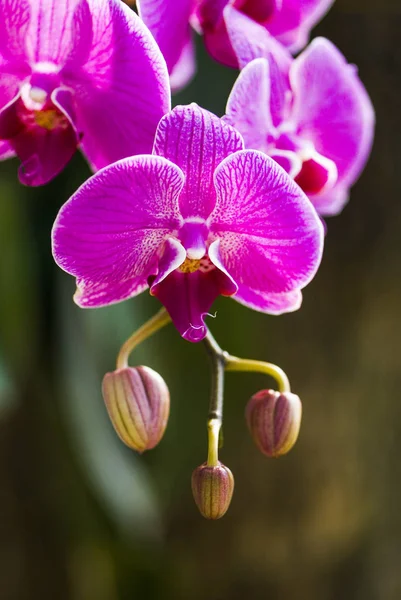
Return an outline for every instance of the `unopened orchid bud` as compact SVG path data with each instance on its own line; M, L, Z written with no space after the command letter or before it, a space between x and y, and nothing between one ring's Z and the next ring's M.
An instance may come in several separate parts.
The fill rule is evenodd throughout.
M124 368L105 374L102 387L103 395L110 418L117 433L123 442L131 448L141 453L154 447L159 443L165 431L169 414L170 404L169 390L163 378L155 371L145 366L140 366L133 368Z
M270 457L277 457L286 454L294 445L298 437L300 427L302 411L302 405L298 396L289 392L282 393L272 390L262 390L253 395L246 408L246 420L252 436L257 446L262 453Z
M205 518L215 520L220 518L225 514L229 507L232 498L234 487L234 479L232 473L229 468L224 465L219 461L216 466L210 466L206 463L199 466L192 474L192 490L195 502L200 512Z

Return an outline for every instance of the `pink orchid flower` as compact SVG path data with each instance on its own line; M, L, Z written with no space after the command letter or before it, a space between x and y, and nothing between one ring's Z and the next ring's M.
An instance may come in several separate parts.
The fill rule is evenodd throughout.
M149 32L139 17L119 0L0 0L0 157L4 159L15 153L22 162L19 172L20 181L28 186L45 184L61 171L80 145L94 171L129 154L151 151L155 130L160 119L170 108L168 75L163 57Z
M309 197L321 216L334 215L341 211L349 196L349 190L361 173L370 154L374 131L374 111L368 95L357 74L356 67L348 64L345 58L333 44L324 38L317 38L295 59L263 28L249 20L248 27L242 30L239 26L243 19L233 10L227 13L228 30L242 70L233 88L227 104L225 120L240 131L244 138L246 147L261 150L276 160L295 180Z
M317 213L303 192L277 163L261 152L243 149L243 139L237 131L212 114L193 105L178 107L163 117L158 126L152 155L142 155L124 159L100 171L86 182L61 209L53 228L53 255L60 267L77 278L76 303L82 307L98 307L121 301L136 295L146 288L164 304L181 335L189 341L198 342L207 334L204 319L218 295L232 296L241 303L259 311L276 314L300 308L302 288L312 279L320 262L323 243L323 229Z
M207 49L214 59L228 66L238 67L238 61L229 37L226 24L226 8L236 10L240 15L247 17L260 24L292 52L296 52L306 45L311 28L320 20L333 4L334 0L158 0L137 0L139 13L155 37L165 57L171 76L172 88L178 89L186 84L195 73L195 62L191 26L203 36ZM241 28L247 27L248 19L244 18Z

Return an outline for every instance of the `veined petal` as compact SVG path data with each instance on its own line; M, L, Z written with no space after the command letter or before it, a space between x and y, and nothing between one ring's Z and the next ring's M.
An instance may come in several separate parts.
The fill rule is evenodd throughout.
M186 106L178 106L161 119L157 129L153 153L166 158L179 166L185 175L185 185L180 197L180 209L184 218L195 216L207 218L214 207L216 196L213 180L213 175L216 168L225 157L243 148L243 139L239 133L216 116L194 104Z
M65 63L71 53L75 54L77 49L76 44L81 45L83 41L91 37L91 16L90 11L92 0L39 0L29 3L30 16L28 29L25 41L26 54L31 64L39 63L52 65L61 68ZM102 4L103 0L98 3Z
M96 308L120 302L137 295L143 291L148 287L146 281L141 277L135 277L120 282L116 282L111 285L109 281L97 281L95 282L83 280L84 281L77 280L77 289L74 295L74 300L76 304L82 308Z
M275 11L268 23L267 27L274 37L278 39L280 43L289 48L292 53L296 53L306 45L309 39L310 31L321 19L328 11L335 0L283 0L280 10Z
M272 118L270 112L270 94L269 61L263 58L259 58L252 61L245 66L235 83L228 99L224 121L236 128L243 136L246 147L266 151L268 134L272 132L273 128Z
M272 37L265 28L231 6L227 6L224 11L224 17L231 43L237 56L240 68L242 69L253 60L259 58L265 58L269 64L268 76L270 91L269 98L271 118L274 125L276 126L287 117L292 97L288 74L293 59L286 49Z
M0 0L0 55L4 59L14 63L25 62L26 58L26 54L25 43L28 30L31 11L30 2L27 0Z
M138 13L153 35L166 61L170 75L171 74L181 55L186 45L190 42L191 36L189 21L193 8L195 0L174 0L174 6L169 2L165 0L137 0Z
M178 207L178 199L185 178L177 166L160 157L143 155L122 160L102 170L84 183L60 211L53 228L53 254L58 265L67 272L77 277L79 287L90 291L92 307L97 305L92 290L101 290L99 305L104 304L106 298L123 299L145 288L149 276L157 271L158 254L163 243L180 225L181 219ZM111 290L106 290L106 283Z
M233 298L233 299L246 306L254 310L275 315L279 315L284 313L296 311L300 308L302 301L302 292L298 289L291 292L281 293L264 293L243 285L240 285L237 293Z
M343 186L350 185L357 179L365 164L371 149L374 127L374 113L372 105L365 89L358 77L354 66L348 64L343 56L332 43L323 38L316 38L310 45L294 62L291 68L290 77L294 93L293 119L297 125L299 135L313 142L318 153L335 162L338 172L338 181Z
M209 220L210 231L220 239L220 252L222 263L239 286L243 285L264 294L289 292L304 287L313 277L320 263L323 244L323 227L312 204L300 189L278 164L261 152L246 150L229 157L217 168L215 176L217 195L216 206Z
M103 0L80 0L87 3L90 9L91 22L84 24L80 18L76 24L77 32L83 30L83 35L91 27L91 44L82 43L81 64L77 68L78 58L67 60L62 72L63 80L75 91L78 127L84 132L82 147L93 168L98 169L127 156L151 152L156 128L160 119L170 108L170 88L166 64L155 41L141 19L123 2Z

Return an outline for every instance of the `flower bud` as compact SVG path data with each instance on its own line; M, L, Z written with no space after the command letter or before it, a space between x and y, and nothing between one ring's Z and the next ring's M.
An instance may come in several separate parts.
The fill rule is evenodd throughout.
M262 390L252 396L246 408L246 420L251 434L257 446L262 453L270 457L277 457L287 453L292 448L296 441L299 433L302 411L302 405L298 396L289 392L280 393L273 390Z
M205 518L215 520L220 518L225 514L229 507L232 498L234 487L234 479L232 473L229 468L224 465L219 461L216 466L208 466L206 462L195 469L192 475L192 490L195 502L200 512Z
M155 371L145 366L141 366L133 368L124 368L106 374L103 380L102 392L109 415L116 432L124 443L131 448L141 453L154 447L159 443L165 431L169 414L170 404L170 398L167 386L162 377Z

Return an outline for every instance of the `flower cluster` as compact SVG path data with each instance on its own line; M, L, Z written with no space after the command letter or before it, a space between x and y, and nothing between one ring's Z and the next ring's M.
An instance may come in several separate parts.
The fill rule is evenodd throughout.
M253 395L246 409L246 420L254 441L263 454L274 457L287 453L298 438L301 416L301 400L291 393L288 378L280 368L269 363L235 357L222 350L211 334L205 321L217 296L227 296L254 310L277 315L300 308L303 289L316 274L322 257L324 233L321 217L336 214L342 209L369 156L373 136L374 114L369 97L355 70L330 41L318 37L294 59L307 43L311 29L330 7L334 0L137 0L137 13L121 0L0 0L0 157L16 156L20 159L19 180L26 185L43 185L55 177L66 165L78 147L85 154L93 173L59 211L52 232L53 255L58 265L76 278L75 302L81 307L95 308L126 300L148 289L164 307L124 343L117 359L117 369L104 377L103 393L109 415L120 438L139 453L158 445L166 428L170 405L169 391L163 379L149 367L129 367L128 358L135 346L171 321L185 341L204 342L212 363L212 390L208 424L208 458L193 474L192 487L197 507L206 518L217 519L227 511L235 484L232 473L217 457L223 414L224 375L226 371L259 371L275 379L278 390L266 389ZM195 104L171 108L171 90L184 86L195 73L194 30L201 35L212 58L241 71L228 98L226 112L221 118Z

